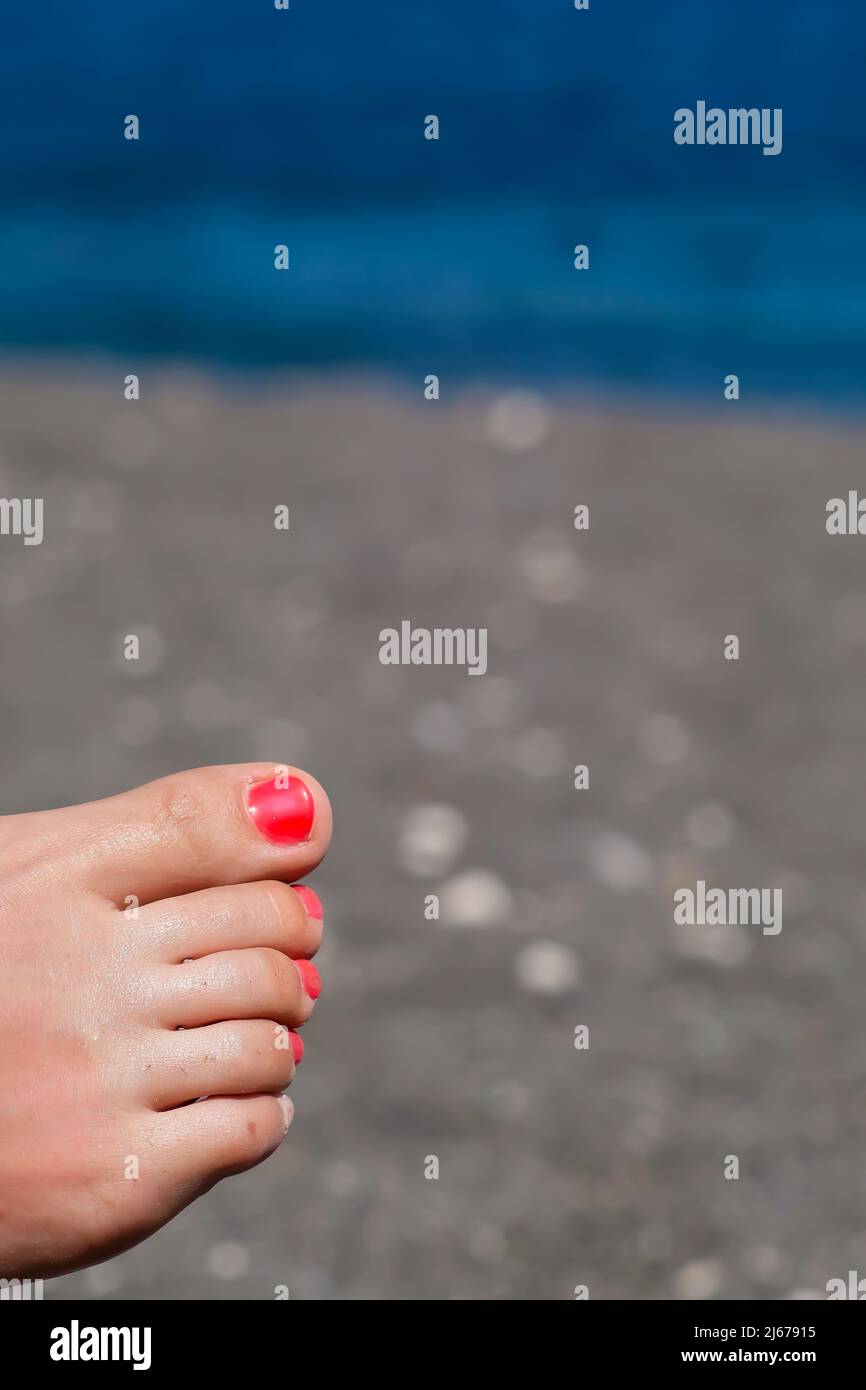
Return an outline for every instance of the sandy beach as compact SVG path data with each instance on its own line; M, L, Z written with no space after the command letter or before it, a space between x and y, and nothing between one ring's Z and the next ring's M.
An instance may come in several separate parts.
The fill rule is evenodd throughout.
M46 1296L269 1299L284 1285L294 1298L433 1299L596 1298L825 1296L826 1281L866 1267L863 1160L866 1096L862 1018L866 976L866 538L827 536L825 506L862 478L863 427L758 415L721 400L712 418L619 401L571 402L493 391L430 403L379 381L274 380L268 387L141 366L141 401L124 401L125 363L78 370L63 360L1 373L0 492L45 499L42 545L6 535L0 545L0 617L4 649L2 811L97 798L181 767L262 757L305 765L329 788L337 817L333 849L315 883L326 904L324 991L293 1092L298 1116L286 1145L266 1166L223 1185L138 1250L48 1287ZM380 664L379 633L402 624L487 629L487 672ZM675 926L673 892L700 880L722 888L781 888L784 928ZM123 660L125 635L140 635L141 660ZM740 660L723 659L725 637L739 636ZM574 530L576 506L589 506L589 529ZM575 791L575 766L588 767L589 787ZM289 530L273 526L278 506L289 507ZM439 920L424 916L430 894L439 897Z

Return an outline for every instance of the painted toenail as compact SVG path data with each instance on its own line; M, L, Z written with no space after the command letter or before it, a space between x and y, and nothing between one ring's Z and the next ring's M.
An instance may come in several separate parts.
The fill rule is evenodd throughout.
M294 962L301 978L302 984L307 995L314 1001L318 998L321 992L321 980L318 970L312 962L304 959L299 959Z
M283 1133L286 1134L292 1122L294 1112L294 1106L292 1101L289 1096L282 1094L278 1098L283 1114Z
M293 1030L289 1030L291 1041L294 1062L297 1066L303 1058L304 1054L304 1044L302 1039L298 1033Z
M267 781L252 785L247 791L247 806L257 828L264 837L273 843L284 845L298 845L310 839L314 819L315 805L311 791L301 779L284 773L279 773Z
M322 921L324 915L322 902L315 891L303 884L291 885L300 898L308 915L313 918Z

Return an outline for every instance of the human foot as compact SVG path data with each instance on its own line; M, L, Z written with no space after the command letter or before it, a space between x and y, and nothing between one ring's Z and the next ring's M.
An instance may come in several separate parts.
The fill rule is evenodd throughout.
M0 818L0 1276L55 1275L107 1257L145 1238L224 1176L252 1167L277 1148L292 1118L292 1103L282 1095L304 1050L295 1029L310 1018L319 978L310 960L322 937L322 909L313 890L287 886L316 868L330 841L331 809L322 788L303 772L272 764L245 764L187 771L97 803Z

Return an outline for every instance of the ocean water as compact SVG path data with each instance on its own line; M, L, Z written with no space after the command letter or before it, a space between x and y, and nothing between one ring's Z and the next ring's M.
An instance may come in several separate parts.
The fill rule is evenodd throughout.
M861 97L866 49L866 10L845 0L716 3L593 0L583 13L568 0L292 0L289 12L276 12L270 0L150 0L140 7L99 0L80 6L50 2L5 16L0 63L0 347L6 353L112 353L133 368L144 359L190 360L238 368L378 369L464 381L497 379L618 386L718 400L726 372L741 376L744 401L793 398L859 407L866 401L866 150ZM673 112L703 99L710 105L782 108L784 148L775 158L754 147L679 147L673 141ZM573 269L574 244L590 245L590 272ZM277 243L290 246L290 272L272 268ZM123 117L140 116L140 141L123 139ZM422 138L427 114L441 119L439 142Z

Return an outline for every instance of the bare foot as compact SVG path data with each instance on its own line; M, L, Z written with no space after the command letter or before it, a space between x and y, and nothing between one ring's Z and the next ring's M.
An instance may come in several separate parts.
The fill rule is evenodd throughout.
M292 1118L292 1104L283 1093L304 1050L295 1029L309 1019L320 986L311 958L320 943L323 911L313 890L288 886L314 869L330 844L331 812L325 792L306 774L269 764L244 764L183 772L102 802L0 819L0 1276L51 1276L107 1257L146 1237L221 1178L259 1163L279 1145Z

